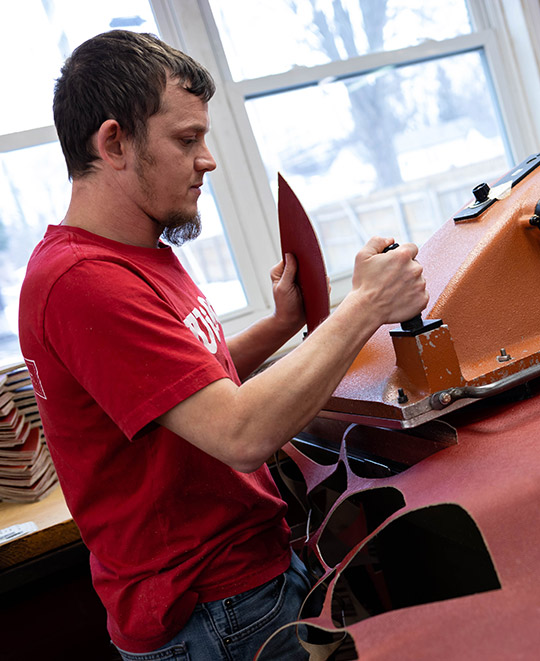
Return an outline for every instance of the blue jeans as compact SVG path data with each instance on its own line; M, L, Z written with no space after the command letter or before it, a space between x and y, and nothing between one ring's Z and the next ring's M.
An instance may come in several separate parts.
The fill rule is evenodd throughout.
M184 628L167 644L153 652L138 654L118 650L125 661L251 661L264 642L280 627L296 620L302 603L312 586L307 569L293 552L290 568L283 574L259 587L226 599L197 605L192 616ZM273 647L265 648L264 661L307 661L309 656L297 641L296 627L292 626L277 637Z

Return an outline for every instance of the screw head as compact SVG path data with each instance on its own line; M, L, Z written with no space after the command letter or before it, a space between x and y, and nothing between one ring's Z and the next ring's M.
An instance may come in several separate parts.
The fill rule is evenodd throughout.
M439 399L440 403L446 406L452 402L452 398L451 394L447 392L444 392L439 395Z
M508 355L506 351L506 349L502 348L500 350L500 355L497 356L497 361L500 362L505 362L511 360L512 360L512 356Z

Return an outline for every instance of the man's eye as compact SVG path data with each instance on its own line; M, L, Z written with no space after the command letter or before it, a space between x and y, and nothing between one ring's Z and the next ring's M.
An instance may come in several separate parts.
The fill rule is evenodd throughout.
M191 138L183 138L182 137L181 142L186 145L190 145L196 143L197 141L197 139L193 137Z

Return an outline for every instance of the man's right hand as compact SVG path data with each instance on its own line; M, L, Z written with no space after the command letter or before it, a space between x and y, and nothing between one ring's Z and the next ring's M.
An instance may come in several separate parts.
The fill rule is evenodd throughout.
M368 301L374 313L378 315L381 324L402 322L419 314L426 306L429 299L423 274L423 268L415 259L419 249L412 243L404 244L393 250L383 253L384 249L395 243L393 238L374 237L357 253L354 266L351 295L360 295Z

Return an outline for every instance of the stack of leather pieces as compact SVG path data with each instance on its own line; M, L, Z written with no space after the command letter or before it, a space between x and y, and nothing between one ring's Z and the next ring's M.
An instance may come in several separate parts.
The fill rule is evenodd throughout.
M57 484L57 476L44 437L34 392L26 365L22 362L0 367L0 500L11 502L31 502L39 500L48 495Z

